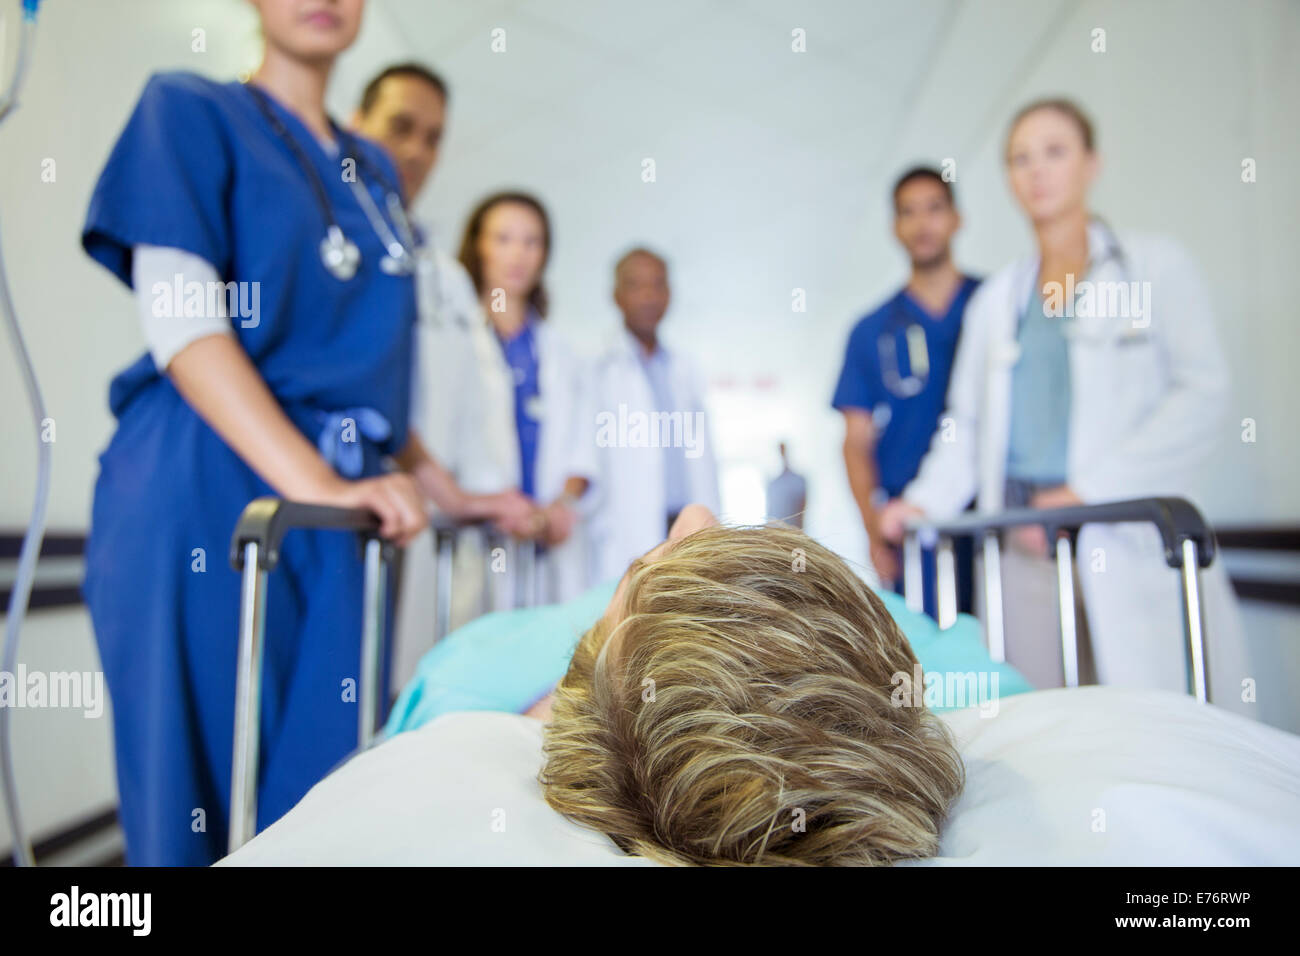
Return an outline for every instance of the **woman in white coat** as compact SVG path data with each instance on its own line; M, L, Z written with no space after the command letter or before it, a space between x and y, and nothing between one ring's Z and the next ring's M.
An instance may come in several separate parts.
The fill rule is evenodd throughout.
M1018 506L1047 508L1147 496L1190 495L1217 448L1231 437L1226 421L1229 382L1205 287L1189 256L1170 239L1119 237L1089 213L1086 196L1098 169L1091 124L1069 101L1045 100L1027 106L1013 119L1005 150L1010 186L1037 237L1036 254L1007 266L985 281L968 306L943 420L917 476L881 518L886 536L898 541L909 515L954 516L976 492L981 511ZM1187 690L1182 611L1176 574L1166 566L1155 529L1143 525L1089 526L1080 533L1077 564L1097 678L1100 683ZM1042 633L1056 604L1046 541L1039 528L1015 534L1004 566L1007 655L1027 661L1027 676L1039 686L1060 684L1061 652L1055 629ZM1202 575L1210 685L1216 703L1247 711L1241 700L1247 665L1235 598L1220 562ZM1035 565L1049 586L1036 588L1041 614L1017 600L1033 593L1012 572L1033 578ZM1015 624L1037 619L1029 632Z
M542 276L551 245L550 222L540 201L524 193L506 192L488 197L470 214L459 255L474 284L481 310L470 328L483 388L483 453L474 457L479 464L462 478L464 486L483 493L517 487L536 504L532 514L505 527L517 537L536 540L539 554L538 601L563 601L578 594L589 585L583 526L594 496L589 489L596 469L585 369L567 343L547 320L548 304Z

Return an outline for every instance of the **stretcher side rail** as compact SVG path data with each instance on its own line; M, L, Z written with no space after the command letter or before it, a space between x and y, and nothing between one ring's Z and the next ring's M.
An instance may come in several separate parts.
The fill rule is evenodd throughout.
M233 853L256 833L257 779L260 745L260 717L267 575L278 565L282 540L291 529L356 531L364 552L364 575L360 675L358 691L358 746L364 748L374 740L378 723L383 636L385 625L387 567L393 553L393 544L379 536L380 519L367 509L348 509L286 501L272 497L261 497L247 504L232 535L230 560L233 567L242 574L228 849Z
M497 529L489 519L458 519L443 513L435 513L429 520L433 534L435 594L435 606L433 643L441 641L450 632L455 552L458 539L465 531L474 531L483 535L489 552L483 570L484 589L491 610L503 607L529 607L539 602L538 555L535 541L527 539L517 539ZM498 552L503 559L498 563L494 557ZM507 601L500 600L502 592L509 597ZM494 574L497 569L505 573Z
M1075 623L1074 552L1078 531L1088 524L1142 523L1153 525L1161 537L1166 565L1179 571L1182 589L1188 692L1204 703L1211 699L1206 658L1200 570L1211 565L1217 552L1213 532L1193 503L1179 497L1153 497L1050 509L1019 508L992 513L972 513L941 521L918 517L907 522L904 539L904 592L909 608L922 611L922 546L935 548L938 624L945 629L956 621L957 593L953 538L964 537L981 538L984 563L985 605L985 632L990 656L996 661L1006 660L999 535L1004 529L1040 525L1054 543L1064 676L1067 688L1079 686L1079 650Z

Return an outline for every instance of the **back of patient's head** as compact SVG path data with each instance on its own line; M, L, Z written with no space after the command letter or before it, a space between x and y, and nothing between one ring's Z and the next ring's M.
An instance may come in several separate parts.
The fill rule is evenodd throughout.
M915 677L916 656L881 602L837 556L793 528L771 525L757 528L708 527L674 543L664 557L631 572L621 619L610 629L603 623L585 635L555 696L553 722L547 727L542 781L547 802L571 819L608 834L625 851L672 864L879 864L936 854L940 825L964 781L962 763L944 724L923 706L895 706L896 673Z

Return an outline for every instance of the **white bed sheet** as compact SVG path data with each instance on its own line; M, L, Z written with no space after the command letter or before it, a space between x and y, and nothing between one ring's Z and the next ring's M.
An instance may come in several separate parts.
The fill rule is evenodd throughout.
M1035 692L1003 699L995 717L981 717L978 708L943 715L955 734L967 769L967 784L944 829L939 857L906 865L1288 865L1300 864L1300 737L1172 693L1093 687ZM528 718L504 713L453 713L359 755L316 785L294 809L219 865L647 865L647 861L622 856L606 838L569 822L546 806L535 777L541 765L541 725Z

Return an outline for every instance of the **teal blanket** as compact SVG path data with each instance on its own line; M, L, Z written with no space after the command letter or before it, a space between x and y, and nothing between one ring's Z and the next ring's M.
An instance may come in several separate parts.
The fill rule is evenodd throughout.
M562 679L579 638L604 612L619 582L611 581L563 604L489 613L452 632L422 657L415 673L401 693L383 730L385 736L417 728L445 713L468 710L523 712L544 696ZM940 712L975 705L994 710L998 699L1034 689L1010 664L992 662L983 644L978 620L962 614L952 628L941 631L930 617L909 610L900 596L888 591L877 592L911 644L925 674L920 684L915 678L897 685L896 694Z

